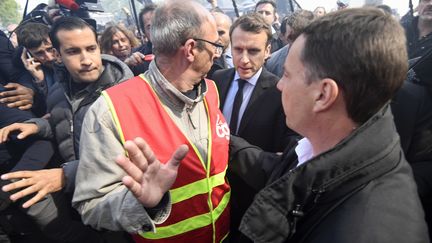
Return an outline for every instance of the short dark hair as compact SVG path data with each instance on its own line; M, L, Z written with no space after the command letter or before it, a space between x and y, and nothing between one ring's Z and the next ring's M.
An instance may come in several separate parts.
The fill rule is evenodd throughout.
M36 48L42 45L42 43L46 43L49 38L49 34L50 28L46 25L41 23L37 23L29 22L19 27L17 31L17 35L18 45L23 46L28 49Z
M315 16L312 11L304 10L297 10L283 20L280 29L281 33L285 34L286 32L286 27L287 25L291 27L292 31L290 35L289 36L290 41L294 41L303 31L306 26L307 26L314 20Z
M305 39L304 47L300 58L305 67L305 74L309 84L319 79L330 78L335 80L342 91L349 117L355 122L361 124L366 121L389 101L400 87L406 77L408 67L405 34L403 28L392 16L374 8L353 8L330 13L322 17L318 18L305 28L303 35Z
M257 2L255 6L255 10L254 11L256 12L258 6L264 4L271 4L273 6L274 10L274 15L277 11L277 6L275 1L271 0L261 0Z
M271 26L265 22L265 19L260 14L256 13L249 13L244 15L243 15L236 20L232 25L230 28L229 34L232 42L232 34L234 30L234 29L238 27L244 31L258 34L262 32L266 33L267 37L267 44L270 44L272 37L272 35Z
M97 42L97 33L95 29L88 23L82 19L77 17L71 17L67 16L69 17L62 17L56 21L54 23L51 28L49 35L54 48L58 50L59 51L60 44L57 35L58 31L65 30L69 31L77 29L82 29L89 28L94 34L96 40Z
M139 22L141 30L145 33L145 23L143 21L143 16L149 12L154 12L156 9L157 5L155 4L146 4L144 8L139 12Z
M380 9L389 14L393 14L391 7L387 5L382 4L380 5L375 6L379 9Z

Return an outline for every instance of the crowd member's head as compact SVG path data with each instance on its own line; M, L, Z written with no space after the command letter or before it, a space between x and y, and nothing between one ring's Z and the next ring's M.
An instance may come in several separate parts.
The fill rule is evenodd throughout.
M34 23L30 22L23 25L18 29L17 34L18 45L25 47L32 57L43 65L47 67L52 67L53 62L56 60L56 54L50 39L49 34L50 29L47 25L40 23Z
M270 54L272 34L270 25L268 25L263 17L259 14L255 13L250 13L252 14L243 15L235 21L231 27L230 32L231 44L233 60L234 65L241 79L249 79L259 71L267 58L268 58Z
M377 5L376 7L382 11L388 14L392 15L393 13L391 8L387 5L381 4L383 5Z
M314 11L315 12L313 12L316 17L320 17L325 15L327 13L324 7L320 6L318 7L316 7Z
M419 19L422 21L431 22L432 20L432 1L430 0L419 0L419 3L417 8Z
M103 71L103 67L101 57L101 52L97 40L97 34L94 28L82 19L75 17L62 17L55 22L51 28L50 36L53 46L59 54L63 63L70 74L74 82L81 83L90 83L98 80Z
M297 10L289 16L284 19L281 26L281 32L282 38L281 38L285 45L286 44L291 44L302 32L304 28L308 25L314 20L315 16L311 11L305 10Z
M264 18L267 24L272 25L277 19L277 12L276 3L272 0L261 0L257 2L255 6L255 12L261 14Z
M152 4L146 4L144 8L140 11L139 15L139 19L140 27L147 39L147 40L151 42L151 31L150 31L152 23L152 19L154 14L155 8L156 10L156 5Z
M113 25L105 29L100 38L100 44L102 52L103 53L112 55L120 59L120 60L124 60L132 54L132 48L138 47L139 43L135 37L132 32L127 29L121 25Z
M59 7L55 5L53 6L49 6L47 7L47 11L48 15L52 22L54 22L56 21L63 16L63 14Z
M224 50L226 50L230 44L230 40L229 31L232 24L232 19L231 21L230 17L225 14L218 12L211 12L214 17L217 25L217 29L219 36L221 44L224 46Z
M8 25L6 29L8 30L6 31L10 34L10 38L9 39L15 48L18 46L17 36L15 31L18 26L17 24L12 24Z
M180 76L173 78L174 82L173 84L179 91L186 91L190 90L204 78L211 67L214 59L218 58L221 54L223 50L223 46L219 42L219 38L215 21L213 17L208 10L198 3L193 1L167 1L157 8L155 12L151 30L152 41L153 45L153 52L156 56L156 62L162 71L172 69L173 64Z
M320 124L339 121L349 121L354 127L360 125L366 121L389 101L402 84L407 72L407 55L404 35L404 31L400 25L392 16L375 9L349 9L328 14L312 22L294 42L288 54L285 64L285 72L277 87L282 91L282 100L287 119L287 125L305 137L309 137Z

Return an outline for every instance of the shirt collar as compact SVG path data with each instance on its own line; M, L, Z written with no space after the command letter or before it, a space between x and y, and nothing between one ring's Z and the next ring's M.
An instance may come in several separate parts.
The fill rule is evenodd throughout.
M176 107L183 109L192 107L203 100L206 93L207 93L207 89L206 84L204 80L201 81L198 95L195 99L192 99L187 96L174 87L162 74L156 64L155 59L150 63L148 71L144 75L149 78L152 85L158 95L163 95L170 98L166 99L171 103L171 106Z
M306 138L302 138L302 139L298 141L298 145L296 146L295 151L297 155L298 159L298 163L297 166L299 166L304 163L311 159L313 156L313 150L312 145L308 139Z
M260 77L262 70L262 66L250 79L244 80L248 83L254 86L255 86L257 82L259 77ZM234 80L236 80L240 79L240 77L237 71L235 73Z

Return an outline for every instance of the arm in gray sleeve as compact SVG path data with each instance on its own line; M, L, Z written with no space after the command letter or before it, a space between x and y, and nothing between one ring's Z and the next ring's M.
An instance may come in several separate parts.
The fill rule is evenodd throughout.
M38 127L38 131L37 135L43 138L50 139L54 138L53 137L53 134L51 128L51 126L48 120L43 118L33 118L28 120L24 122L27 123L33 123L37 125Z
M75 190L72 204L80 213L84 223L90 225L98 230L102 229L106 229L114 231L126 231L132 233L136 233L140 231L155 231L155 224L161 223L166 220L171 210L171 206L169 198L169 193L162 199L160 204L153 210L147 211L128 189L122 183L122 178L126 174L115 162L115 158L119 155L125 153L120 137L117 131L107 105L102 95L89 109L84 119L80 144L80 159L77 172L75 184Z

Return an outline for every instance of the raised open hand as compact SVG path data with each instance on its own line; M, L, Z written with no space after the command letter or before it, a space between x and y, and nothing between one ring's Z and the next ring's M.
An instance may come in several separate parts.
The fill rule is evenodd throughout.
M122 178L124 184L144 206L150 208L156 206L162 198L165 193L170 189L176 178L178 169L180 162L186 155L188 151L187 145L182 145L178 147L169 161L165 164L162 163L157 159L149 145L141 138L136 138L132 141L127 141L124 146L124 147L128 153L129 157L121 155L117 157L116 162L128 175Z

